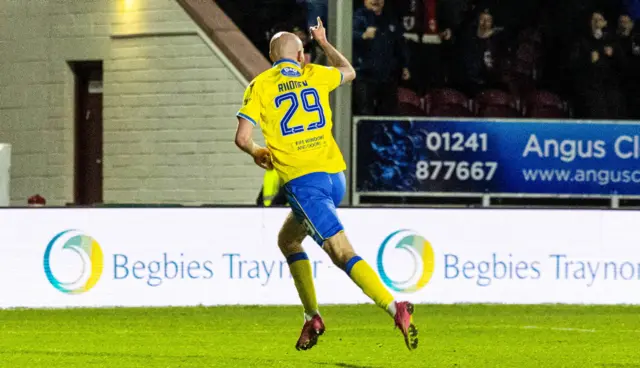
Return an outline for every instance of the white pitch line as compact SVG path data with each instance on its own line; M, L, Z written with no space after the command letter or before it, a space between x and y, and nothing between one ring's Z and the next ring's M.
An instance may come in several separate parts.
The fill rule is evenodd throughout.
M598 332L594 329L590 329L572 328L552 327L532 326L522 326L523 329L546 329L555 331L559 331L580 332L584 332L593 333Z
M552 327L540 326L528 325L524 326L518 325L469 325L467 326L461 326L462 329L466 328L477 329L523 329L530 330L534 329L545 330L551 330L572 332L587 332L591 333L598 332L597 330L593 329L568 328L564 327ZM626 332L631 332L630 330ZM619 330L616 332L620 332Z

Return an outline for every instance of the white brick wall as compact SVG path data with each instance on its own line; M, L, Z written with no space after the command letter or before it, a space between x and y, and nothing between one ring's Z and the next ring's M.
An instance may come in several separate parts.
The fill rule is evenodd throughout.
M66 62L72 60L104 60L104 198L106 202L146 203L151 202L194 204L208 203L231 204L253 204L261 183L261 170L253 165L249 157L237 150L233 143L236 120L234 115L239 107L244 87L219 56L197 32L198 28L174 0L48 0L0 0L0 141L13 144L11 196L13 204L24 204L27 197L37 192L45 196L51 204L60 205L73 201L73 115L73 75ZM124 11L124 3L132 4L132 8ZM256 141L261 141L260 133L256 131Z

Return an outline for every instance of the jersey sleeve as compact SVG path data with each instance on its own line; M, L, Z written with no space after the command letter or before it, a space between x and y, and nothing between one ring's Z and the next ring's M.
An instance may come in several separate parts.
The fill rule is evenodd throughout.
M237 112L236 116L246 119L256 126L260 120L261 112L261 103L258 92L256 86L256 82L252 81L246 89L244 93L242 106L238 112Z
M318 66L317 71L320 75L323 80L327 81L329 91L332 91L341 85L343 78L342 72L334 67Z

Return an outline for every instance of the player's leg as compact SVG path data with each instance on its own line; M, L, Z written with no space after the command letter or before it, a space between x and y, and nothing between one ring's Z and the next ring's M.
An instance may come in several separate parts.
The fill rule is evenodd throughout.
M418 331L413 321L412 315L414 311L414 307L411 303L405 302L397 302L391 294L385 287L377 274L370 265L357 254L348 240L344 231L340 232L326 239L324 243L323 248L332 260L334 264L344 270L344 271L364 293L380 307L389 313L394 320L395 324L401 331L404 337L406 345L410 349L416 349L418 345Z
M311 265L303 248L302 243L308 232L307 228L304 224L305 219L301 208L290 194L290 192L286 190L289 203L293 209L285 221L279 235L278 242L280 249L287 259L294 282L299 295L304 307L304 324L299 338L296 343L296 350L306 350L310 349L317 344L319 336L323 334L325 330L324 322L319 313Z
M289 268L301 301L304 307L305 320L310 320L314 315L318 314L318 304L313 280L311 264L307 255L302 246L302 242L307 235L306 229L302 223L297 220L292 211L286 219L278 235L278 246L288 262Z
M331 175L332 185L332 198L334 206L328 210L329 217L336 217L333 221L336 225L325 234L333 234L324 240L323 248L332 260L334 264L344 270L347 274L362 291L380 307L389 313L395 321L396 326L400 328L409 349L415 349L418 343L417 334L417 329L413 323L412 316L414 306L406 302L396 302L393 296L385 287L378 275L369 264L358 255L349 241L339 220L335 209L342 200L346 187L344 175L340 173Z
M414 348L417 343L417 339L409 340L410 328L415 329L411 320L412 306L408 303L395 303L393 297L384 286L375 271L360 257L356 253L346 237L343 226L337 215L336 207L340 202L345 193L345 179L343 174L312 173L293 180L285 185L288 194L288 198L294 212L307 228L309 235L328 253L334 264L343 269L362 290L367 295L390 314L401 329L409 348Z
M346 180L343 172L330 175L331 185L331 194L333 205L328 211L330 215L335 218L334 223L337 225L328 232L329 237L323 242L323 248L332 260L334 264L344 270L347 274L363 291L368 296L379 306L389 312L391 316L395 315L395 305L393 296L384 286L377 274L369 264L356 254L354 249L347 238L342 225L336 213L336 208L341 202L346 192Z
M393 317L396 312L393 295L387 290L377 274L371 266L357 254L348 239L344 231L341 231L325 240L323 248L329 256L334 264L343 270L362 290L362 291L380 307L388 312Z
M337 215L336 207L341 201L345 193L346 185L344 173L333 174L315 173L295 180L286 186L290 196L290 202L294 210L299 209L297 213L301 214L311 237L328 253L334 264L344 270L369 297L393 316L395 315L395 307L394 298L384 286L375 272L362 258L358 256L344 234L344 228Z

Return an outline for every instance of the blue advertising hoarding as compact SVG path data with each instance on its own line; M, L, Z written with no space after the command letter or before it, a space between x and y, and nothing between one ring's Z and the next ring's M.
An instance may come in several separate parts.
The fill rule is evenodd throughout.
M357 120L355 128L355 184L357 192L413 192L513 194L610 195L640 196L640 122L601 122L506 120L492 121L477 119L444 119L436 120Z

